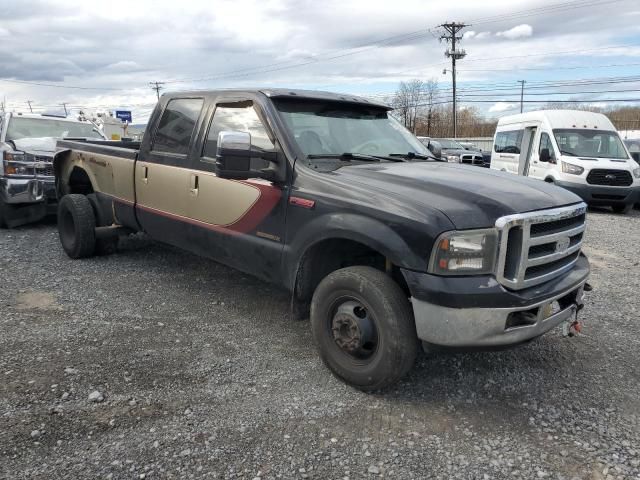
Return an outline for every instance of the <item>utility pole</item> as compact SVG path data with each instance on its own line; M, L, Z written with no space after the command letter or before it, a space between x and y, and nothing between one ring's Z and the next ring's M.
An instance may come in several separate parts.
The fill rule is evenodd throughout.
M452 109L453 119L453 137L457 138L457 109L456 86L456 60L460 60L466 56L466 52L462 49L456 49L456 42L463 38L457 34L465 27L470 26L464 23L451 22L440 25L447 33L440 36L440 41L445 40L452 45L445 52L446 57L451 58L452 64L452 69L453 105Z
M518 83L521 83L521 90L520 109L520 113L523 113L523 102L524 90L525 80L518 80Z
M31 113L33 113L32 107L31 103L33 102L31 100L27 100L28 106L29 104L30 112Z
M65 116L68 116L67 106L66 108L67 103L63 103L61 104L63 107L65 112Z
M158 101L159 101L160 95L159 93L162 88L164 88L160 85L164 85L165 82L160 82L156 81L154 82L149 82L150 85L152 89L156 91Z

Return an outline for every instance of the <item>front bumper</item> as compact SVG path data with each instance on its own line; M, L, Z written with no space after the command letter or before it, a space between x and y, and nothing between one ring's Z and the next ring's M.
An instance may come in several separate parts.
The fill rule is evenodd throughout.
M536 338L573 317L582 306L584 285L589 273L589 265L586 257L581 256L572 270L563 276L543 284L519 291L507 290L490 276L470 277L444 277L404 270L404 275L412 294L412 303L418 337L423 341L431 344L450 347L494 347L518 344Z
M56 197L55 192L55 177L0 177L0 178L0 197L3 202L7 204L21 204L34 203L48 201L55 201Z
M48 215L56 213L57 201L54 177L0 177L0 201L2 205L4 218L9 227L13 227L37 221Z
M636 203L640 201L640 187L636 186L622 187L618 187L573 183L560 181L556 181L555 184L568 190L578 195L587 203L591 205L605 205L628 204Z

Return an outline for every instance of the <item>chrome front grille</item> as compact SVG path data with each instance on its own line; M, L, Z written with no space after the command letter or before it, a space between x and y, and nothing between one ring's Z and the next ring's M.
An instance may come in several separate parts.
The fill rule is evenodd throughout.
M481 155L473 154L462 154L460 158L461 158L461 163L466 164L479 165L483 163L483 158Z
M522 289L543 283L570 270L579 257L586 220L586 205L582 203L577 205L513 215L502 217L495 222L499 233L499 250L496 275L499 282L510 289Z

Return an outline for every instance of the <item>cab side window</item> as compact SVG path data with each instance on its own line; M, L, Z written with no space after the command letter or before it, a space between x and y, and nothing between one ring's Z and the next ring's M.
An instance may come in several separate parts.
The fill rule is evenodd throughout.
M251 149L257 152L266 151L273 151L275 147L269 136L265 127L258 115L251 101L219 104L216 108L203 149L202 156L204 161L210 162L216 158L216 153L218 134L222 131L235 131L248 132L251 137ZM269 162L260 158L251 158L251 168L255 170L263 169L269 167Z
M154 137L152 150L157 152L184 155L188 154L190 143L194 129L198 119L204 102L202 98L189 98L185 99L172 99L167 105L161 117Z
M506 153L519 154L523 136L523 130L516 130L512 131L497 132L494 145L494 151L498 153Z
M540 139L540 143L538 152L541 152L544 148L548 149L550 157L553 164L555 161L555 152L550 138L548 134L543 132L541 135Z

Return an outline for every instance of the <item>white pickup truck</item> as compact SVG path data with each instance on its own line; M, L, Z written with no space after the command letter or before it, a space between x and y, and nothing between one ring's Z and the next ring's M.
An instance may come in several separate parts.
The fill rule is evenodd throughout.
M12 227L39 220L48 214L56 214L56 198L52 162L57 139L66 138L79 138L106 139L93 123L69 118L36 114L25 114L8 112L0 115L0 154L2 158L0 165L0 227Z

